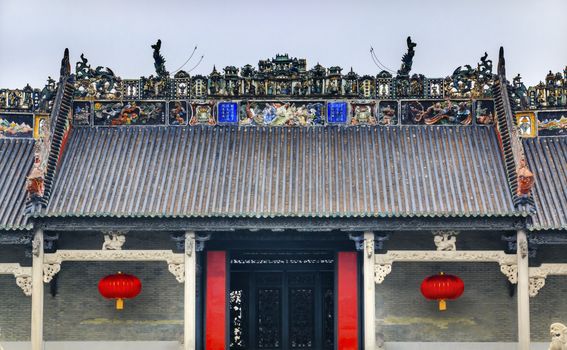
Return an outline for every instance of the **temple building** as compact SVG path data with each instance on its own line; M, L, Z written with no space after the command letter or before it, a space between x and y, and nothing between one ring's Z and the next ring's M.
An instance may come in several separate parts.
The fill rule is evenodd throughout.
M495 68L485 53L476 65L465 64L445 78L429 78L411 71L417 45L409 38L399 71L364 75L337 66L326 67L284 54L260 61L257 66L213 68L209 76L167 71L159 40L152 48L156 73L136 79L119 78L110 68L92 66L83 54L72 70L66 49L57 81L49 78L44 88L0 89L0 346L7 350L101 349L274 350L547 349L552 336L567 349L567 302L564 295L567 288L567 200L567 73L550 73L541 84L526 88L519 75L508 81L502 47Z

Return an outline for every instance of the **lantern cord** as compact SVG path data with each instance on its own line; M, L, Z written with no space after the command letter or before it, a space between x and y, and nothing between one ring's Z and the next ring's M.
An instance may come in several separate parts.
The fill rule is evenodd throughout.
M372 46L371 45L370 54L371 52L371 57L373 61L377 67L383 70L385 70L393 74L396 72L386 66L380 61L376 55L374 50Z
M202 55L199 60L188 72L189 73L190 73L199 66L203 59L204 59L204 55Z
M195 46L194 49L187 60L177 69L175 71L174 70L172 74L174 74L181 70L192 58L194 55L197 49L197 46Z

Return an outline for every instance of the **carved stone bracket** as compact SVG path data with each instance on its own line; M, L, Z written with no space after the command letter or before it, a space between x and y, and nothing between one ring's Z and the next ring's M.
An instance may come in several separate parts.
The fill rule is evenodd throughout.
M175 276L176 280L180 283L184 283L185 281L185 266L182 262L182 264L168 264L168 270Z
M183 265L184 259L183 254L178 254L174 253L170 250L58 250L57 252L44 254L44 282L48 283L52 280L53 276L60 271L60 266L63 261L163 261L167 262L168 266L173 265ZM179 276L174 273L176 278Z
M16 279L16 284L22 289L23 293L27 296L31 296L32 294L32 278L33 277L25 275L27 276L17 276Z
M354 241L355 245L355 249L358 251L362 251L364 248L364 236L360 234L349 234L348 236L350 240Z
M17 263L0 263L0 274L12 274L16 279L16 283L22 290L26 296L31 296L32 292L32 281L31 277L32 273L32 267L23 267Z
M501 272L505 274L511 283L517 283L517 270L516 255L510 254L506 254L502 251L416 251L403 250L399 251L389 251L384 254L375 254L375 277L376 283L382 283L384 277L391 272L391 266L395 261L402 262L497 262L501 267Z
M195 251L198 252L200 252L204 250L205 246L205 242L210 240L212 236L212 234L208 234L203 236L201 235L196 235L195 239L196 241Z
M375 267L374 275L375 283L377 284L381 284L384 280L387 275L391 273L392 269L392 265L390 264L386 264L380 265L376 264Z
M540 289L545 285L546 277L530 277L529 280L529 295L530 297L534 297L538 294Z
M551 263L547 264L543 264L538 267L529 267L529 295L534 298L539 292L540 289L545 286L546 278L550 275L560 275L567 276L567 264L563 263Z
M501 264L500 267L501 272L508 277L509 282L513 284L517 284L518 272L517 264Z
M47 283L51 282L54 276L59 272L61 268L61 264L59 263L56 263L52 264L44 264L43 267L43 278L45 283Z

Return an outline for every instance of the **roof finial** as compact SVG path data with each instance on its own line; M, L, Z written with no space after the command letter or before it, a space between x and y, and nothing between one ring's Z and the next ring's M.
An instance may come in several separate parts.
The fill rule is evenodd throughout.
M498 67L497 72L500 77L504 77L504 79L506 75L505 72L505 62L504 53L504 49L501 45L499 52L499 56Z
M63 77L68 76L71 72L71 68L69 58L69 51L67 47L64 52L64 56L61 62L61 64L60 75Z

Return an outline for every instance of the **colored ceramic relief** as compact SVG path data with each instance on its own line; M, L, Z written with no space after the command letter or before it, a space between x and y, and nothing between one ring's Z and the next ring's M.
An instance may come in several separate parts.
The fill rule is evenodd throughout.
M495 122L496 115L494 101L492 100L476 100L475 103L475 120L477 124L484 125L489 125Z
M407 124L444 125L470 125L472 121L472 107L470 101L453 101L449 100L439 101L421 101L404 101L401 103L402 117L402 123Z
M169 125L187 125L188 121L188 114L189 112L186 101L169 101Z
M324 125L323 114L324 103L320 102L290 102L249 101L241 103L240 110L240 125L259 125L282 126L299 126L320 125Z
M351 125L377 125L377 120L375 114L375 102L368 103L351 103L352 116L350 122Z
M117 99L121 97L122 84L122 80L114 74L114 73L110 68L106 68L99 66L93 69L83 54L80 55L81 61L76 63L76 83L75 96L80 97L86 97L104 99Z
M331 124L343 124L347 123L348 117L348 103L343 101L337 101L333 102L327 102L327 122Z
M125 125L159 125L165 123L165 102L121 101L98 101L94 103L94 125L110 125L114 126Z
M380 101L378 107L378 125L394 125L398 124L398 105L397 101Z
M516 114L517 126L519 132L519 136L524 137L533 137L537 136L537 124L535 114L534 112L520 112Z
M537 116L538 126L538 132L540 136L546 136L567 135L567 111L545 111L547 112L540 111Z
M217 105L217 119L219 124L233 124L238 123L238 102L219 102Z
M35 139L39 139L39 138L44 136L47 131L47 121L48 115L46 114L36 114L34 117L34 121L33 136Z
M78 126L86 125L90 125L91 107L91 103L88 101L75 101L73 104L73 125Z
M191 125L203 124L204 125L214 125L216 124L213 112L213 105L212 101L211 103L196 103L192 105L193 111L193 115L189 123Z
M29 137L33 137L33 128L34 118L33 114L0 113L0 138L5 137L16 137L20 138Z

